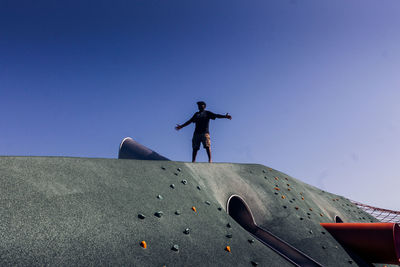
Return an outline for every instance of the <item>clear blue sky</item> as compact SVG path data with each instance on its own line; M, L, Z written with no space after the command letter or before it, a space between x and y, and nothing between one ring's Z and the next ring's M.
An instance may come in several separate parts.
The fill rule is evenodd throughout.
M0 9L0 155L71 156L116 158L120 141L128 135L172 160L190 161L193 125L176 132L174 126L189 119L196 110L196 101L204 99L209 110L222 114L229 112L234 119L211 121L213 160L219 162L259 163L278 169L317 187L375 206L400 210L400 145L399 141L400 125L400 0L298 0L151 1L15 1L1 0ZM206 161L206 153L201 149L198 160Z

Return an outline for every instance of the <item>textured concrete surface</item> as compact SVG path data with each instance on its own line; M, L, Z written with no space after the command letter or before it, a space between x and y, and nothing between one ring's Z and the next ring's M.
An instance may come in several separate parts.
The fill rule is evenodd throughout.
M320 226L319 222L332 222L337 214L344 222L368 222L376 220L358 208L345 198L325 192L266 166L249 164L187 163L180 162L49 157L0 157L0 265L116 265L151 266L292 266L289 262L258 241L248 242L255 239L226 213L227 201L231 195L240 195L249 206L258 224L316 260L325 266L361 266L365 263L348 253ZM146 249L141 246L142 240L146 242Z

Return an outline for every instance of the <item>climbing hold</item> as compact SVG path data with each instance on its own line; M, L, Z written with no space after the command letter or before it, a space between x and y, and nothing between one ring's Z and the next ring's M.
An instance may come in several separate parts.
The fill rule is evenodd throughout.
M147 247L147 243L145 241L141 241L140 246L144 248L145 250Z
M174 251L178 252L179 250L179 246L175 244L175 245L172 246L174 247L170 248Z
M286 209L288 207L284 205L283 208Z
M183 179L185 180L180 181L182 182L182 184L186 185L187 184L187 180Z
M175 172L174 174L177 176L178 176L178 173Z
M197 189L200 190L201 190L200 186L197 186Z
M161 200L164 198L160 195L158 195L157 198Z
M287 198L283 195L280 197L283 199Z
M254 266L258 266L258 262L255 261L251 261L251 264Z
M325 232L323 231L320 232L323 234L325 234Z
M174 186L176 185L172 184L169 186L173 189L176 187Z
M266 171L264 170L261 171L264 173L266 173Z
M291 189L289 188L286 189L289 191L291 191Z
M307 216L308 214L310 217L311 214L307 212Z
M281 190L277 187L273 188L278 191Z
M143 219L145 219L145 215L140 213L138 214L138 218Z
M313 209L311 208L308 209L311 211L313 211Z
M226 246L225 249L226 251L231 252L231 250L230 246Z
M178 210L176 210L175 213L176 215L180 215L182 213Z
M321 212L320 215L322 218L324 216Z
M277 179L278 181L278 177L274 177L276 181Z
M163 165L161 168L162 170L166 170L166 169Z
M177 168L177 171L180 172L181 170L181 168Z
M222 211L222 208L220 207L217 208L219 209L217 210Z
M226 223L228 224L226 225L229 229L230 228L232 227L230 223Z
M278 193L276 192L273 194L278 195Z
M251 244L255 242L255 240L253 239L248 239L248 242Z
M301 197L302 200L304 200L304 197Z
M159 211L154 214L154 215L159 218L161 218L163 216L163 212L161 211Z
M205 201L205 204L210 205L211 204L210 201Z
M303 220L303 218L301 217L298 219Z
M228 238L232 238L232 234L227 234L226 237Z
M186 228L183 233L187 235L190 233L190 229L188 228Z
M313 231L311 230L308 232L311 234L313 234Z
M322 248L324 249L328 248L327 247L323 245Z
M286 180L288 181L289 180L286 176L285 179Z
M296 206L295 209L298 210L300 208Z
M287 186L290 186L290 184L287 184Z
M192 210L195 212L197 212L196 207L192 206Z

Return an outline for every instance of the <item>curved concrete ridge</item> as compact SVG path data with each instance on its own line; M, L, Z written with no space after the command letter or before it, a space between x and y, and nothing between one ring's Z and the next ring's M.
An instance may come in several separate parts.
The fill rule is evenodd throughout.
M359 209L345 198L322 191L280 172L265 166L252 164L186 163L182 162L48 157L0 157L0 265L103 265L170 266L292 266L289 262L254 238L226 213L226 205L230 195L239 195L248 203L258 224L263 228L301 250L324 266L350 266L367 264L357 257L346 252L335 239L321 227L320 223L333 221L335 214L345 221L358 222L376 221L373 217ZM147 249L140 246L140 241L146 241Z

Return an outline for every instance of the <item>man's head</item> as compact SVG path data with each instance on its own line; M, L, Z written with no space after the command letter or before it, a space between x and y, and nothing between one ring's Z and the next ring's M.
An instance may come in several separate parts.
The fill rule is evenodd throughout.
M199 111L201 111L205 110L206 107L206 103L204 101L201 101L197 102L197 103Z

